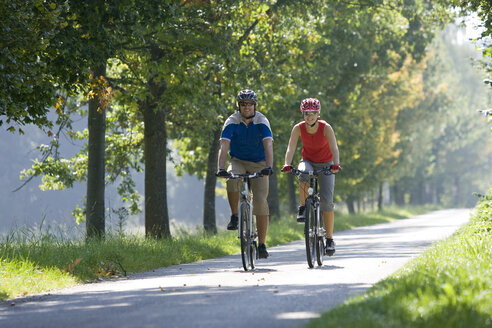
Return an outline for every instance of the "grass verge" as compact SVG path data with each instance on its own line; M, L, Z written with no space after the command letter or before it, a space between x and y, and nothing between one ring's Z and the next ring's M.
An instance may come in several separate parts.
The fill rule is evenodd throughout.
M94 281L124 276L133 273L142 272L158 268L239 253L240 248L236 232L222 231L212 236L201 233L191 235L182 232L179 237L163 240L146 239L141 236L118 236L108 235L104 241L92 241L88 242L66 239L49 231L45 231L37 234L29 231L19 231L10 235L0 241L0 299L4 300ZM379 212L362 215L343 215L337 212L335 222L335 232L359 226L363 226L386 222L428 212L431 208L425 207L413 208L403 209L395 208ZM294 215L281 220L271 222L268 233L267 246L273 246L303 238L303 226L296 223Z
M492 190L488 196L481 199L469 223L451 237L438 243L391 276L379 282L365 294L352 298L318 318L310 321L308 328L321 327L413 327L492 327Z

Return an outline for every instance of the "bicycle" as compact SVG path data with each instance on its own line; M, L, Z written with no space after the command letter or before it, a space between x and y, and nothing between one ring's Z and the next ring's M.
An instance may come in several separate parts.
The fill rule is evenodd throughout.
M321 216L320 205L320 197L318 189L318 175L321 174L329 175L334 174L326 167L320 170L308 171L302 171L292 167L291 172L295 175L306 174L310 176L310 179L308 191L308 196L305 203L305 217L304 230L306 250L307 262L310 268L314 268L314 261L315 255L318 266L322 266L323 262L324 248L326 241L324 222L320 217Z
M257 250L258 248L258 234L256 229L256 225L254 217L252 213L253 212L252 195L250 191L250 179L264 176L259 172L251 173L239 174L231 173L226 177L233 179L243 179L243 189L240 193L239 210L239 217L238 238L240 238L241 252L242 263L245 271L252 270L255 268L255 260L259 259Z

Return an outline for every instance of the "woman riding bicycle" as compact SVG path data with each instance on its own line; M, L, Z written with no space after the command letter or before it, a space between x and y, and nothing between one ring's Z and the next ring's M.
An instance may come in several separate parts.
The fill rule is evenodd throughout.
M303 114L304 121L297 124L293 127L285 157L285 162L282 172L289 172L292 168L291 164L298 140L300 136L303 145L302 152L302 159L297 169L304 171L320 170L326 167L333 173L338 172L340 168L339 153L335 136L333 129L327 122L318 119L321 107L319 100L314 98L306 98L301 102L300 109ZM334 175L328 175L320 174L318 178L320 190L320 207L323 214L323 219L326 230L326 234L327 240L325 248L325 253L331 257L335 252L335 242L333 241L334 209L333 196L335 179ZM308 195L307 191L309 187L309 177L306 175L300 175L300 204L297 219L298 222L304 222L305 218L305 202Z

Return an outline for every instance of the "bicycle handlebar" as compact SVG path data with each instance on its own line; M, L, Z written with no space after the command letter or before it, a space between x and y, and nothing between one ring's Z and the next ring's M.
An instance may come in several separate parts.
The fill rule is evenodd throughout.
M331 175L336 173L331 172L329 168L325 167L319 170L305 171L303 171L293 167L291 170L292 174L296 175L305 174L309 175L310 176L317 176L321 173L325 174L326 175Z
M260 173L262 172L256 172L254 173L246 173L242 174L230 173L229 177L227 178L231 178L234 179L247 177L248 178L255 178L264 176Z
M228 173L227 171L227 175L217 175L218 177L223 178L235 179L244 178L250 178L248 179L254 178L261 177L265 176L260 172L250 173L239 174L233 173Z

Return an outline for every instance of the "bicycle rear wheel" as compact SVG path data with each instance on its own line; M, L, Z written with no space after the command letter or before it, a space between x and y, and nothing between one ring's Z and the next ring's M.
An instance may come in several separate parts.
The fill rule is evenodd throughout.
M304 230L305 238L306 252L308 267L313 268L314 266L315 252L315 248L316 240L314 232L315 212L314 207L310 198L306 199L305 226Z
M322 266L323 264L324 248L325 233L324 222L322 218L320 218L321 214L320 213L319 205L317 205L316 208L316 223L317 221L316 228L316 255L318 266Z
M249 211L250 209L248 205L244 203L241 203L240 210L240 225L241 233L240 231L241 254L242 262L244 270L247 271L250 269L254 269L254 258L256 249L253 251L252 246L251 233L249 225Z
M258 254L257 250L258 246L257 242L258 234L257 236L256 224L254 215L251 216L252 220L252 231L250 231L249 238L250 252L249 256L250 256L251 269L255 269L255 260L258 259Z

